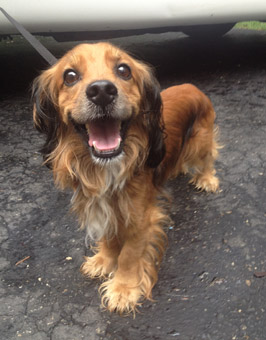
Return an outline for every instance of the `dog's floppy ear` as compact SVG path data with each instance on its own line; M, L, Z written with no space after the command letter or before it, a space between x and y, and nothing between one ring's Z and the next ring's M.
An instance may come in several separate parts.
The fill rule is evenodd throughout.
M51 166L48 160L50 154L54 150L58 143L58 131L61 127L61 123L57 108L56 99L57 95L55 85L52 78L53 72L51 68L41 74L39 77L34 80L32 93L33 105L33 116L34 124L37 130L42 133L46 135L46 140L41 150L40 150L43 155L44 160L47 166Z
M162 113L162 102L160 92L160 87L158 82L150 69L146 67L146 74L143 81L143 93L141 107L148 132L149 146L149 151L146 163L150 168L156 168L160 164L163 159L165 155L164 128Z

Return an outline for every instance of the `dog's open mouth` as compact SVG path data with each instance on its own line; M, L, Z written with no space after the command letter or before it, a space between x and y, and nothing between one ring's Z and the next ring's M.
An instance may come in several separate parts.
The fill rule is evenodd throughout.
M130 120L122 121L112 118L100 118L89 121L82 125L73 122L76 129L82 136L86 138L86 142L90 148L93 155L98 158L102 158L106 159L116 157L123 151L123 145L129 121Z
M121 153L122 149L122 137L124 124L120 121L112 118L106 119L100 119L94 120L86 124L86 128L88 133L89 138L88 143L92 150L93 155L97 157L104 158L110 158L116 156Z

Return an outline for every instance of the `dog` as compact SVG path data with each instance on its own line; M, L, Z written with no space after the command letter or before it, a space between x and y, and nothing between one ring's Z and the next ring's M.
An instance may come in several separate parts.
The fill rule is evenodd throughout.
M102 303L108 310L120 313L134 313L145 298L152 299L152 289L157 280L159 268L167 240L163 227L168 218L160 198L163 192L163 185L169 178L173 178L182 173L192 173L191 182L200 190L215 192L219 186L219 181L215 174L214 163L218 153L214 110L209 98L193 85L187 84L172 87L160 92L160 87L150 67L132 57L124 51L108 43L101 42L93 44L82 44L75 47L67 53L53 66L42 73L33 83L33 117L36 128L47 137L42 150L45 164L52 168L55 184L61 189L72 188L73 196L71 201L72 209L78 216L81 227L86 228L86 237L96 241L95 256L86 257L80 271L87 277L105 279L100 287Z

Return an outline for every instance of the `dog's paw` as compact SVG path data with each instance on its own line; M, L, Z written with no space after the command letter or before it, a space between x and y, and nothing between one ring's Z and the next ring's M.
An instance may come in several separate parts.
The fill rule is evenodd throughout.
M130 287L125 284L117 283L115 279L110 279L102 284L99 289L102 296L102 303L103 307L107 309L111 312L115 311L120 314L124 314L127 315L133 313L134 316L137 311L137 307L141 305L140 301L142 296L141 286Z
M102 257L100 254L97 254L91 257L85 257L85 261L81 266L80 270L83 275L92 278L103 278L107 276L111 276L112 274L116 269L116 263L114 259Z
M203 190L207 192L216 192L219 188L219 179L215 176L215 172L207 174L196 174L190 181L191 184L195 185L195 187L199 190Z

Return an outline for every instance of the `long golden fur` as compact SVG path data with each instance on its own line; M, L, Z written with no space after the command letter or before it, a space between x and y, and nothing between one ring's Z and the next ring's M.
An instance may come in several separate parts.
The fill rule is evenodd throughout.
M219 181L215 175L214 162L217 156L217 148L214 123L215 115L211 102L199 89L189 84L171 87L161 92L157 82L148 66L134 59L123 51L107 43L77 45L64 56L52 67L41 74L34 82L34 120L36 128L46 135L46 142L42 150L46 164L52 168L56 185L63 189L69 187L73 189L72 208L79 218L81 226L87 230L87 237L97 241L94 257L86 257L81 269L83 274L92 278L98 277L106 280L101 284L102 303L111 311L122 313L134 312L144 297L151 299L151 291L157 280L157 274L166 242L166 236L162 228L167 218L158 198L167 179L192 170L192 181L198 189L214 192L218 189Z

